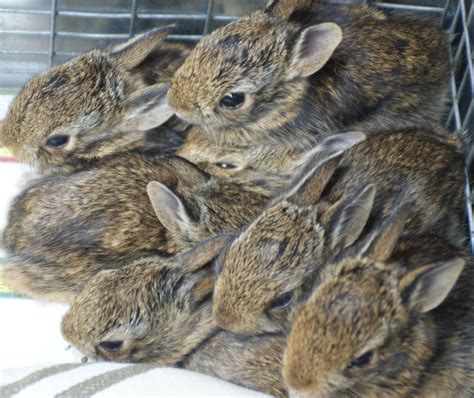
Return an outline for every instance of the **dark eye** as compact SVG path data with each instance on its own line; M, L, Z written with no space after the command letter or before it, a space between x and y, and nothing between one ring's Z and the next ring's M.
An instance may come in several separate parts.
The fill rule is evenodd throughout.
M99 346L100 348L106 351L111 352L115 352L119 350L122 346L122 341L104 341L99 344Z
M50 147L59 149L62 148L67 145L67 144L69 140L69 136L65 135L57 135L51 137L47 140L46 145Z
M281 309L285 308L289 306L292 300L292 293L289 293L282 296L281 296L275 300L270 304L270 309Z
M220 104L221 107L231 109L236 109L240 107L244 102L246 96L242 93L232 93L230 94L225 96L221 99Z
M217 166L224 169L233 169L237 168L237 166L231 163L225 162L219 162L215 164L217 165Z
M357 367L362 367L370 363L371 360L373 355L371 351L370 351L366 353L357 358L351 362L349 366L350 368Z

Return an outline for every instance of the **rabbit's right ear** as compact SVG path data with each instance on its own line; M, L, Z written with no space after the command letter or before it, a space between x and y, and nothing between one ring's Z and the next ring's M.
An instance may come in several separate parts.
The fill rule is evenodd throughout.
M458 279L465 265L465 260L461 258L455 258L450 261L437 263L421 267L407 274L400 280L399 285L402 292L402 298L407 302L410 307L422 313L430 311L440 305L446 298Z
M360 254L380 262L385 262L389 260L403 231L411 204L407 203L394 211L382 224L380 228L369 235L360 249Z
M160 27L138 35L126 42L113 47L110 54L116 58L118 62L128 70L133 69L145 60L156 48L160 46L163 41L169 33L174 27L174 25L167 25L169 26Z
M194 223L186 207L180 198L176 194L163 184L152 180L147 186L147 192L156 215L161 223L166 229L174 234L183 235L187 235L187 232L193 227Z
M161 125L167 121L174 113L168 105L166 95L169 85L167 84L159 84L150 86L133 93L129 99L127 99L123 105L124 119L121 128L126 131L146 131Z
M374 184L369 184L359 192L356 196L345 201L341 204L336 204L337 207L332 216L327 227L329 240L328 243L331 250L340 249L344 249L350 246L359 238L367 223L373 206L376 192L376 188Z
M281 196L293 203L300 205L311 205L317 203L327 184L333 175L339 164L341 155L347 150L366 139L366 134L359 132L349 132L328 137L307 154L304 157L304 163L289 184L288 190Z
M221 253L225 246L235 239L236 234L221 234L207 240L199 244L187 252L181 255L176 258L177 262L184 266L187 271L193 272L197 271L208 264Z
M308 28L303 31L295 46L287 78L289 80L302 77L307 77L319 71L328 61L342 40L342 30L337 24L329 22L319 24Z

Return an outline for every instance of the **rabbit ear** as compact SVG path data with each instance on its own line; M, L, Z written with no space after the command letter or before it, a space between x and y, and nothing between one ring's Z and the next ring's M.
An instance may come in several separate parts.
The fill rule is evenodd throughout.
M174 25L167 25L169 26L160 27L136 36L128 41L120 44L112 48L111 53L118 61L118 62L128 70L132 69L137 66L161 44L168 34L174 27Z
M369 218L373 205L376 192L376 188L374 184L369 184L364 188L354 197L340 204L331 218L328 228L329 234L329 247L333 250L337 247L341 249L347 248L357 240L365 227Z
M276 17L288 19L295 10L298 9L305 8L311 5L312 0L270 0L266 6L264 12L274 17Z
M335 135L327 138L304 156L303 165L289 184L289 187L283 195L284 198L298 205L310 205L315 203L319 200L321 195L330 179L339 165L340 157L344 152L365 139L366 135L360 132L351 132L349 133Z
M156 181L152 181L147 186L147 192L156 215L161 223L168 231L180 235L184 234L191 229L194 223L189 215L187 210L181 199L166 186Z
M235 238L235 234L221 234L207 240L199 244L192 249L176 258L176 259L187 271L194 272L199 270L208 264L219 255L223 248Z
M430 311L440 305L446 298L458 279L465 265L465 260L461 258L456 258L447 262L441 262L425 266L409 273L402 278L399 284L402 292L403 299L413 308L422 313Z
M235 234L222 234L209 239L199 244L189 251L178 256L174 259L177 264L188 272L193 273L201 270L207 266L213 259L217 257L228 243L234 239ZM181 291L188 297L191 297L195 306L199 306L204 301L210 300L214 288L215 280L215 274L213 270L209 268L208 272L192 274L187 276L187 282L181 287Z
M174 113L169 107L167 102L166 95L169 85L167 84L160 84L151 86L136 92L124 103L123 108L125 113L123 122L121 128L126 131L146 131L165 123Z
M377 261L384 262L388 261L394 250L404 228L408 212L409 205L404 205L398 209L385 221L383 223L380 229L369 235L361 250L361 254Z
M307 77L315 73L323 67L330 58L342 40L342 30L336 23L322 23L317 25L310 27L303 31L295 47L287 78L290 80L299 77Z

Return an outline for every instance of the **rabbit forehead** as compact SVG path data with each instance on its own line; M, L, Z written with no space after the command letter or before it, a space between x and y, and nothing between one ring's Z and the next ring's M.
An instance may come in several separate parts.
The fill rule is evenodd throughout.
M92 51L61 65L54 67L35 77L28 82L13 102L6 119L4 138L5 143L21 155L28 157L29 153L22 153L26 144L30 146L43 144L43 140L52 134L55 130L64 129L63 133L67 133L67 128L73 128L77 125L90 128L97 124L102 117L113 112L119 100L123 95L123 87L114 77L117 68L114 62L107 54L96 51Z
M307 258L304 256L317 254L321 248L323 242L324 232L311 208L303 208L283 202L273 206L260 215L231 245L223 263L222 272L235 268L239 270L248 267L255 269L270 277L289 269L296 269L301 267L300 261Z
M290 340L305 359L311 362L314 372L323 371L340 371L346 368L352 360L377 347L388 337L389 329L393 321L397 322L401 316L398 310L400 306L398 294L395 292L392 278L383 270L378 269L372 261L350 259L345 262L350 267L341 267L337 276L333 279L323 282L313 293L307 302L299 309L294 318ZM301 342L309 344L312 348L310 352L305 350Z
M158 267L151 273L144 267L135 265L122 269L102 274L95 277L77 297L69 313L68 319L70 332L99 339L120 329L134 335L139 334L153 326L156 319L162 317L174 304L178 305L177 290L184 280L180 272L173 270L169 267Z
M259 310L267 305L281 293L291 291L301 284L302 279L314 269L322 247L324 232L308 209L303 209L284 203L275 206L257 218L251 226L234 241L224 256L221 263L222 267L219 274L216 286L216 295L219 299L221 305L232 307L239 305Z
M200 41L178 70L173 78L169 94L172 105L181 110L187 109L192 104L207 106L213 105L221 96L247 82L256 88L264 81L269 81L269 77L287 59L286 37L285 30L282 26L266 16L262 13L258 12L250 16L242 18L215 31Z

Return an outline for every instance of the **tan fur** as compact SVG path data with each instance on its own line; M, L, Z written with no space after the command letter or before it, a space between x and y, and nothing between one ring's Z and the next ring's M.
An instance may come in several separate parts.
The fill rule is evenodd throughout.
M442 305L424 314L411 302L417 279L411 277L411 273L421 275L431 267L430 262L462 265L469 255L442 240L429 236L412 236L401 241L396 247L389 261L385 263L373 259L370 253L346 258L325 268L309 299L304 303L295 307L283 368L284 376L293 397L328 397L333 396L356 397L471 397L474 393L474 373L472 369L474 358L474 335L471 327L474 320L473 301L473 273L472 264L467 264L456 285ZM370 351L371 358L363 365L353 365L355 360ZM411 287L402 282L407 278L412 279Z
M159 99L158 94L146 96L147 90L153 90L155 84L168 83L172 75L189 51L189 45L163 42L170 29L157 29L119 46L93 50L78 56L64 64L53 67L31 79L12 102L5 119L1 139L4 145L22 161L48 171L52 169L62 172L76 168L97 158L141 146L147 141L152 145L165 147L171 132L151 132L137 131L136 125L130 120L141 115L143 105L150 106ZM67 134L70 138L68 145L61 149L51 148L46 143L48 137ZM183 128L173 119L167 125L167 129Z
M155 253L173 255L190 247L196 242L222 231L237 231L252 219L268 201L268 197L250 190L239 184L226 181L205 173L191 163L179 157L160 158L151 154L137 152L117 155L95 163L94 167L64 176L53 176L35 181L14 200L10 211L8 224L4 232L3 247L7 254L4 280L14 291L38 298L69 302L91 277L102 269L119 268L134 259ZM167 229L156 217L146 191L147 184L154 180L159 181L180 197L190 217L189 223L180 231ZM171 208L166 213L173 213ZM157 206L165 207L164 203Z
M280 143L284 141L300 147L311 145L323 136L342 131L361 129L370 132L409 126L432 126L440 123L445 105L449 75L447 39L433 20L406 16L393 16L364 5L338 5L307 1L301 2L281 0L272 2L266 10L260 10L216 30L199 42L173 77L168 96L169 103L179 117L202 128L218 143L236 143L252 145L259 141ZM311 54L318 46L300 47L307 42L300 36L306 28L334 22L342 29L343 39L324 67L307 77L308 71L298 69L299 62L293 62ZM244 93L245 101L236 109L226 109L220 106L220 100L230 93ZM326 44L321 43L321 55Z
M246 339L218 329L211 317L211 299L213 285L206 282L207 292L203 291L202 282L213 278L213 271L208 265L230 238L217 236L218 244L208 241L173 259L167 259L156 256L138 261L127 267L95 276L77 297L62 322L62 331L66 339L89 356L113 361L142 362L183 367L214 376L277 396L286 396L281 374L281 359L286 340L281 336L265 336ZM105 341L120 341L123 345L113 353L104 349L99 344Z
M288 306L273 308L275 301L289 294L295 296L315 277L328 259L344 251L363 231L366 226L388 217L394 209L404 203L408 204L408 214L402 228L406 235L429 233L460 247L465 245L463 185L463 156L450 139L422 129L408 129L372 136L342 154L338 161L330 151L329 160L323 160L328 153L318 151L289 186L288 190L275 199L248 227L243 230L218 263L218 275L214 296L214 315L220 326L235 332L252 335L285 328Z
M209 139L208 135L200 128L193 126L188 133L182 146L177 150L176 154L192 162L210 174L239 183L268 195L273 196L287 186L289 181L296 171L304 162L305 150L289 145L276 144L272 145L265 144L261 145L229 145L219 144Z

